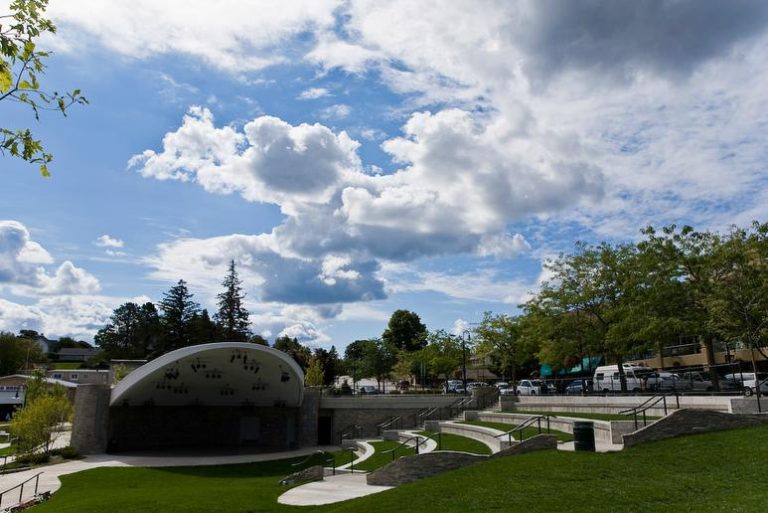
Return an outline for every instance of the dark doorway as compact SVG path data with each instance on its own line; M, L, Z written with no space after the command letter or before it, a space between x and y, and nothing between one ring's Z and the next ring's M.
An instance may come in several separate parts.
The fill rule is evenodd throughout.
M240 419L240 442L241 446L251 447L259 445L260 431L260 421L259 417L253 416L245 416Z
M318 445L332 445L332 416L320 416L318 419Z

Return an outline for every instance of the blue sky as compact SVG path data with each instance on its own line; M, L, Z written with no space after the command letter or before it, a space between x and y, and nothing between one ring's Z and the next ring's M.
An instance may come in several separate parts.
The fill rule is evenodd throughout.
M403 307L418 312L429 327L449 329L480 319L484 310L511 313L546 276L541 263L579 241L633 240L647 224L685 223L714 231L766 217L768 90L768 7L761 1L505 2L259 2L181 2L52 0L49 11L60 31L45 43L54 50L44 82L52 90L82 89L91 105L72 109L67 119L47 112L38 123L19 105L0 104L0 123L7 127L30 126L55 156L50 180L20 161L0 157L0 330L36 329L52 336L70 335L89 340L117 305L130 300L156 300L179 279L186 279L200 304L212 310L228 260L236 260L248 295L254 331L273 337L286 333L312 345L327 347L381 334L392 311Z

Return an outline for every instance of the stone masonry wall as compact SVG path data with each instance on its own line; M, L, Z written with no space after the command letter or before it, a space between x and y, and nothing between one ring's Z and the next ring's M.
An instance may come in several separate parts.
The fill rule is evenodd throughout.
M510 446L490 456L494 458L518 455L541 450L557 449L558 440L556 436L552 435L543 434L537 435L518 443L514 443Z
M108 443L109 406L111 390L109 386L105 385L88 384L79 386L75 399L73 424L71 438L71 445L81 454L97 454L106 452Z
M408 483L427 477L433 476L451 470L463 467L486 459L488 457L459 452L442 451L402 457L369 474L366 481L370 485L396 486Z
M761 425L768 425L768 415L747 415L727 414L718 412L701 410L679 410L633 433L624 435L623 439L625 448L653 441L691 434L718 431L737 428Z
M483 456L460 452L444 451L425 453L402 457L369 474L366 481L370 485L397 486L476 463L494 458L518 455L540 450L557 449L557 438L552 435L538 435L522 442L515 442L512 446L490 456Z

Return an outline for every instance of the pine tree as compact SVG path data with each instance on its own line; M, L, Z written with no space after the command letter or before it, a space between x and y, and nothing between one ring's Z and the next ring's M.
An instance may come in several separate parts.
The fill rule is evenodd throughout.
M164 341L164 352L193 344L191 324L193 319L200 311L200 306L192 300L193 295L188 290L185 280L179 280L178 284L165 293L159 305L162 313L161 319L165 334Z
M221 293L217 295L218 300L219 310L214 317L223 338L228 341L248 341L250 336L249 319L249 312L244 308L243 303L245 296L242 290L241 284L236 271L234 260L230 261L228 273L222 284L225 290Z

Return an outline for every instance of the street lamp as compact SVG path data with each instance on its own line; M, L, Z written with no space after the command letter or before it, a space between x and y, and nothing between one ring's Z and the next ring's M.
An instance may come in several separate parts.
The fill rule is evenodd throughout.
M466 395L467 382L466 363L466 344L471 343L471 334L470 330L464 330L461 338L462 344L463 364L462 371L464 391ZM465 345L465 338L467 340Z

